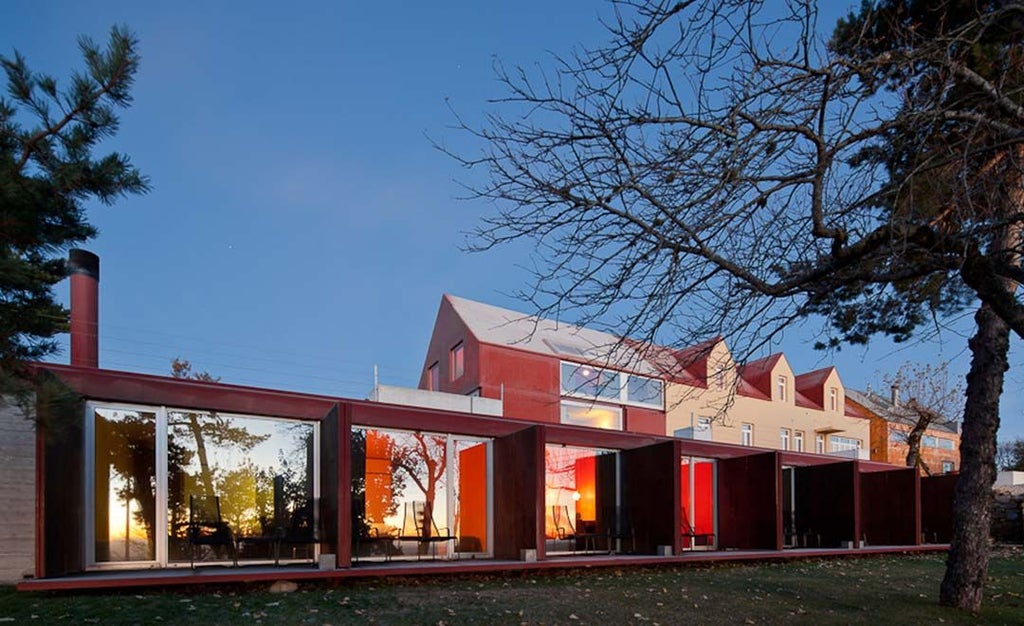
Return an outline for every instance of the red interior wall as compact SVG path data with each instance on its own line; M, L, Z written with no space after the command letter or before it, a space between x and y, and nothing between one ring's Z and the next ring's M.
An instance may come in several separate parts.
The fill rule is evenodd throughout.
M709 533L714 532L714 487L713 483L714 475L714 466L712 462L705 461L694 463L694 470L695 477L694 482L695 499L694 504L694 530L698 533Z
M693 530L697 533L714 533L714 464L709 461L699 461L692 464L680 464L680 492L681 514L687 522L690 518L690 471L694 476L694 496L692 506ZM683 547L689 547L690 538L683 537Z

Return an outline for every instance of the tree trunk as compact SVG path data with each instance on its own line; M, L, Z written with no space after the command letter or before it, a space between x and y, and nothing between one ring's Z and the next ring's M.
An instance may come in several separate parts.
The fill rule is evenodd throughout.
M999 404L1005 373L1008 369L1009 326L984 303L975 315L978 330L968 343L972 353L972 362L967 378L966 397L961 440L961 469L954 496L953 533L945 575L940 588L940 604L975 611L980 609L989 560L990 511L992 488L995 478L995 458L996 436L999 425Z
M921 442L923 434L927 426L918 421L908 435L907 441L908 445L908 452L906 458L906 465L909 467L916 467L922 469L927 475L931 474L930 470L925 464L921 456L920 451Z

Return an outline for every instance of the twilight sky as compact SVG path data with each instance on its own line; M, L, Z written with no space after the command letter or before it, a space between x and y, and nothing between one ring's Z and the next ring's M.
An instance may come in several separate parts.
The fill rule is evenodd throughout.
M491 67L496 58L508 65L548 64L550 53L569 53L575 43L598 44L607 38L597 18L610 12L607 4L591 0L491 2L216 1L4 0L0 10L0 55L21 51L33 69L64 78L81 64L75 40L80 33L104 42L113 23L126 24L141 40L142 61L131 108L122 113L120 134L101 148L126 152L153 182L152 193L89 209L100 236L85 247L101 256L100 365L105 368L166 374L175 355L188 359L226 382L365 398L377 363L382 383L415 386L441 295L446 292L529 313L508 294L526 285L531 249L525 245L473 256L460 250L465 232L494 209L486 202L460 200L460 182L474 177L431 146L431 137L467 153L481 147L451 128L455 120L449 106L472 124L488 110L487 100L504 95ZM815 324L789 331L779 346L798 373L835 363L846 386L862 389L905 361L951 360L958 375L969 367L966 339L972 329L970 317L936 338L904 347L880 340L830 356L810 349ZM1024 435L1024 359L1015 345L1003 400L1001 439ZM829 30L839 12L831 6L819 22Z

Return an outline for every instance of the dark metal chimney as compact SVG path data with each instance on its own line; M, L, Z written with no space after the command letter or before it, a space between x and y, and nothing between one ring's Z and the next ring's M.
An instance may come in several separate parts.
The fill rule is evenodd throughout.
M76 366L98 368L98 305L99 259L97 255L82 249L71 249L69 253L68 266L70 273L71 292L70 297L70 349L71 365Z

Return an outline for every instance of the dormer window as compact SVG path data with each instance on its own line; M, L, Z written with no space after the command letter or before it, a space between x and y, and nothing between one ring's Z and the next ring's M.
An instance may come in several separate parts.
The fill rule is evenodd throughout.
M838 389L833 387L829 389L829 396L830 410L834 411L838 411L839 402L838 397Z
M787 399L787 377L779 375L777 380L778 392L777 396L779 400L785 402Z

